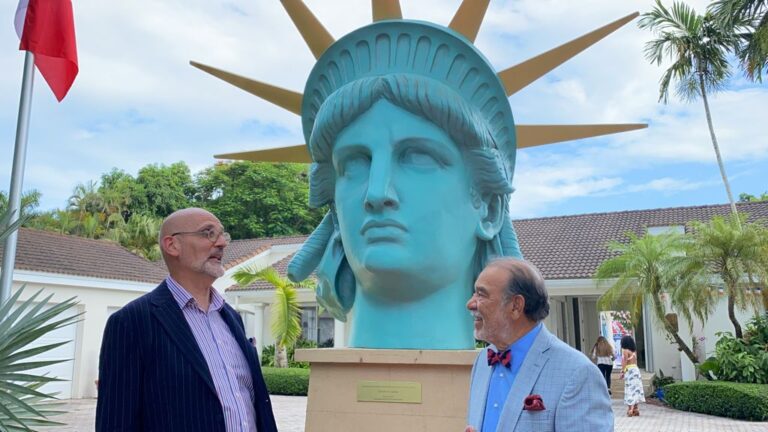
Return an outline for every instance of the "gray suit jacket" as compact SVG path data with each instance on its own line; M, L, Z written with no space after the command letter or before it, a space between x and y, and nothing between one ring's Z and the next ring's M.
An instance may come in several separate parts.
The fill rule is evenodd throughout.
M496 432L528 431L591 432L614 431L614 420L610 401L605 382L598 369L585 355L564 343L542 326L518 373L503 409ZM472 372L468 416L468 424L481 431L492 368L487 365L486 351L482 350L475 361ZM545 407L543 411L523 411L523 401L530 394L540 394Z

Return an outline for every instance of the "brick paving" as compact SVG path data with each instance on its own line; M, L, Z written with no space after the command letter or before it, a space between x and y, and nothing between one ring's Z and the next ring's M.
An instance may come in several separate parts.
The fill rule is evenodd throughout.
M625 408L621 400L614 400L615 432L768 432L768 422L748 422L679 411L665 407L648 404L642 404L640 408L640 417L625 417ZM95 399L65 401L62 410L67 412L56 419L68 425L49 428L41 428L40 432L89 432L94 430L94 421ZM306 397L272 396L274 412L280 432L303 432L305 419Z

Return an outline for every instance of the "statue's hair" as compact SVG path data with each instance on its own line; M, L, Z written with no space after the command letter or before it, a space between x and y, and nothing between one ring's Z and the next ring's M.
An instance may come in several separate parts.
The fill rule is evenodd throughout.
M418 75L401 73L363 78L345 85L330 95L323 104L316 117L309 144L314 161L310 174L310 206L319 207L333 202L335 177L332 161L332 151L336 138L341 131L380 100L385 100L415 115L427 119L446 132L456 144L463 155L470 169L475 188L483 198L493 195L503 196L506 209L507 197L512 191L508 172L503 161L505 157L497 149L486 121L472 106L448 86L438 81Z

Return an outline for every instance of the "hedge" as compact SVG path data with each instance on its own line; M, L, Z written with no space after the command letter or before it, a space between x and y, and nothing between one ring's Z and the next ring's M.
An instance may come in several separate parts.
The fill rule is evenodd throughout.
M284 368L262 367L262 373L269 393L273 395L295 395L306 396L308 392L309 380L309 369L293 368Z
M763 421L768 420L768 385L762 384L750 384L720 381L694 381L676 383L665 386L665 401L671 406L676 409L739 419L755 421Z

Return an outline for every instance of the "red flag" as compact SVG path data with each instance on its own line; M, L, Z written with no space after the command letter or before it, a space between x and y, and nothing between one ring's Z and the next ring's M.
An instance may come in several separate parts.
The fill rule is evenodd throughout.
M20 50L25 50L34 53L35 64L59 101L65 97L71 86L78 72L78 65L72 5L70 0L21 0L17 14L23 13L23 8L27 2L21 35Z

